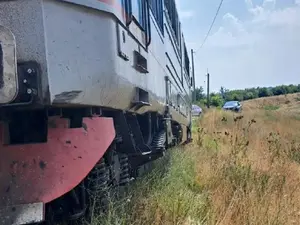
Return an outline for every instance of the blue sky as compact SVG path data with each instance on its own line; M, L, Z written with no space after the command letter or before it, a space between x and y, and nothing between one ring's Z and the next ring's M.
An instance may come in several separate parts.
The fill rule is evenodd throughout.
M195 54L195 60L196 86L205 86L205 74L208 68L211 75L211 87L213 91L218 91L222 85L228 89L232 89L263 86L273 86L283 84L296 84L300 83L300 0L224 0L224 2L211 33L205 45ZM208 30L219 4L220 0L176 0L178 9L181 19L185 38L188 48L198 49L200 46Z

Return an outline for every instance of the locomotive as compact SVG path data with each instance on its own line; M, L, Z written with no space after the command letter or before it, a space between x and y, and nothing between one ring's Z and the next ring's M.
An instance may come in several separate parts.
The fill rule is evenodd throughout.
M67 220L74 220L84 216L88 208L88 194L95 193L104 185L123 186L139 175L139 171L148 163L162 157L167 149L191 141L191 93L194 80L191 75L189 58L176 6L175 0L0 0L0 137L1 141L0 154L0 225L12 224L17 225L43 222L53 218L63 218Z

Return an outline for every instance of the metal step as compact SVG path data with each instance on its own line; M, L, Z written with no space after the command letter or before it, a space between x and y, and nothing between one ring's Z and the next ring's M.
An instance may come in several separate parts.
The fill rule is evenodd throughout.
M136 116L131 114L126 114L126 120L131 132L133 136L133 139L135 143L136 147L142 154L143 155L151 154L151 148L147 145L145 143L138 121Z

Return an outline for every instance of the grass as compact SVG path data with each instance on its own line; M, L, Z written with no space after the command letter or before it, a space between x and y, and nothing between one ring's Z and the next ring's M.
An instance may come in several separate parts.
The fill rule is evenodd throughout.
M243 104L245 110L240 114L218 110L212 110L205 113L201 119L195 121L194 134L194 143L184 147L170 150L166 157L156 162L156 167L151 173L135 182L126 196L116 201L112 198L108 212L96 215L90 225L111 224L121 225L134 224L152 224L215 225L268 224L272 225L291 224L298 224L300 220L300 119L300 105L294 95L284 96L248 101Z
M275 105L267 105L263 108L266 110L278 110L280 107L281 106Z

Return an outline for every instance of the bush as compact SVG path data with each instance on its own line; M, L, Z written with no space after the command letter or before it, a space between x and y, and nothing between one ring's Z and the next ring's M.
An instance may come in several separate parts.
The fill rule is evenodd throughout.
M224 103L224 101L220 95L216 95L212 97L211 98L210 102L211 100L211 105L217 107L222 107Z

